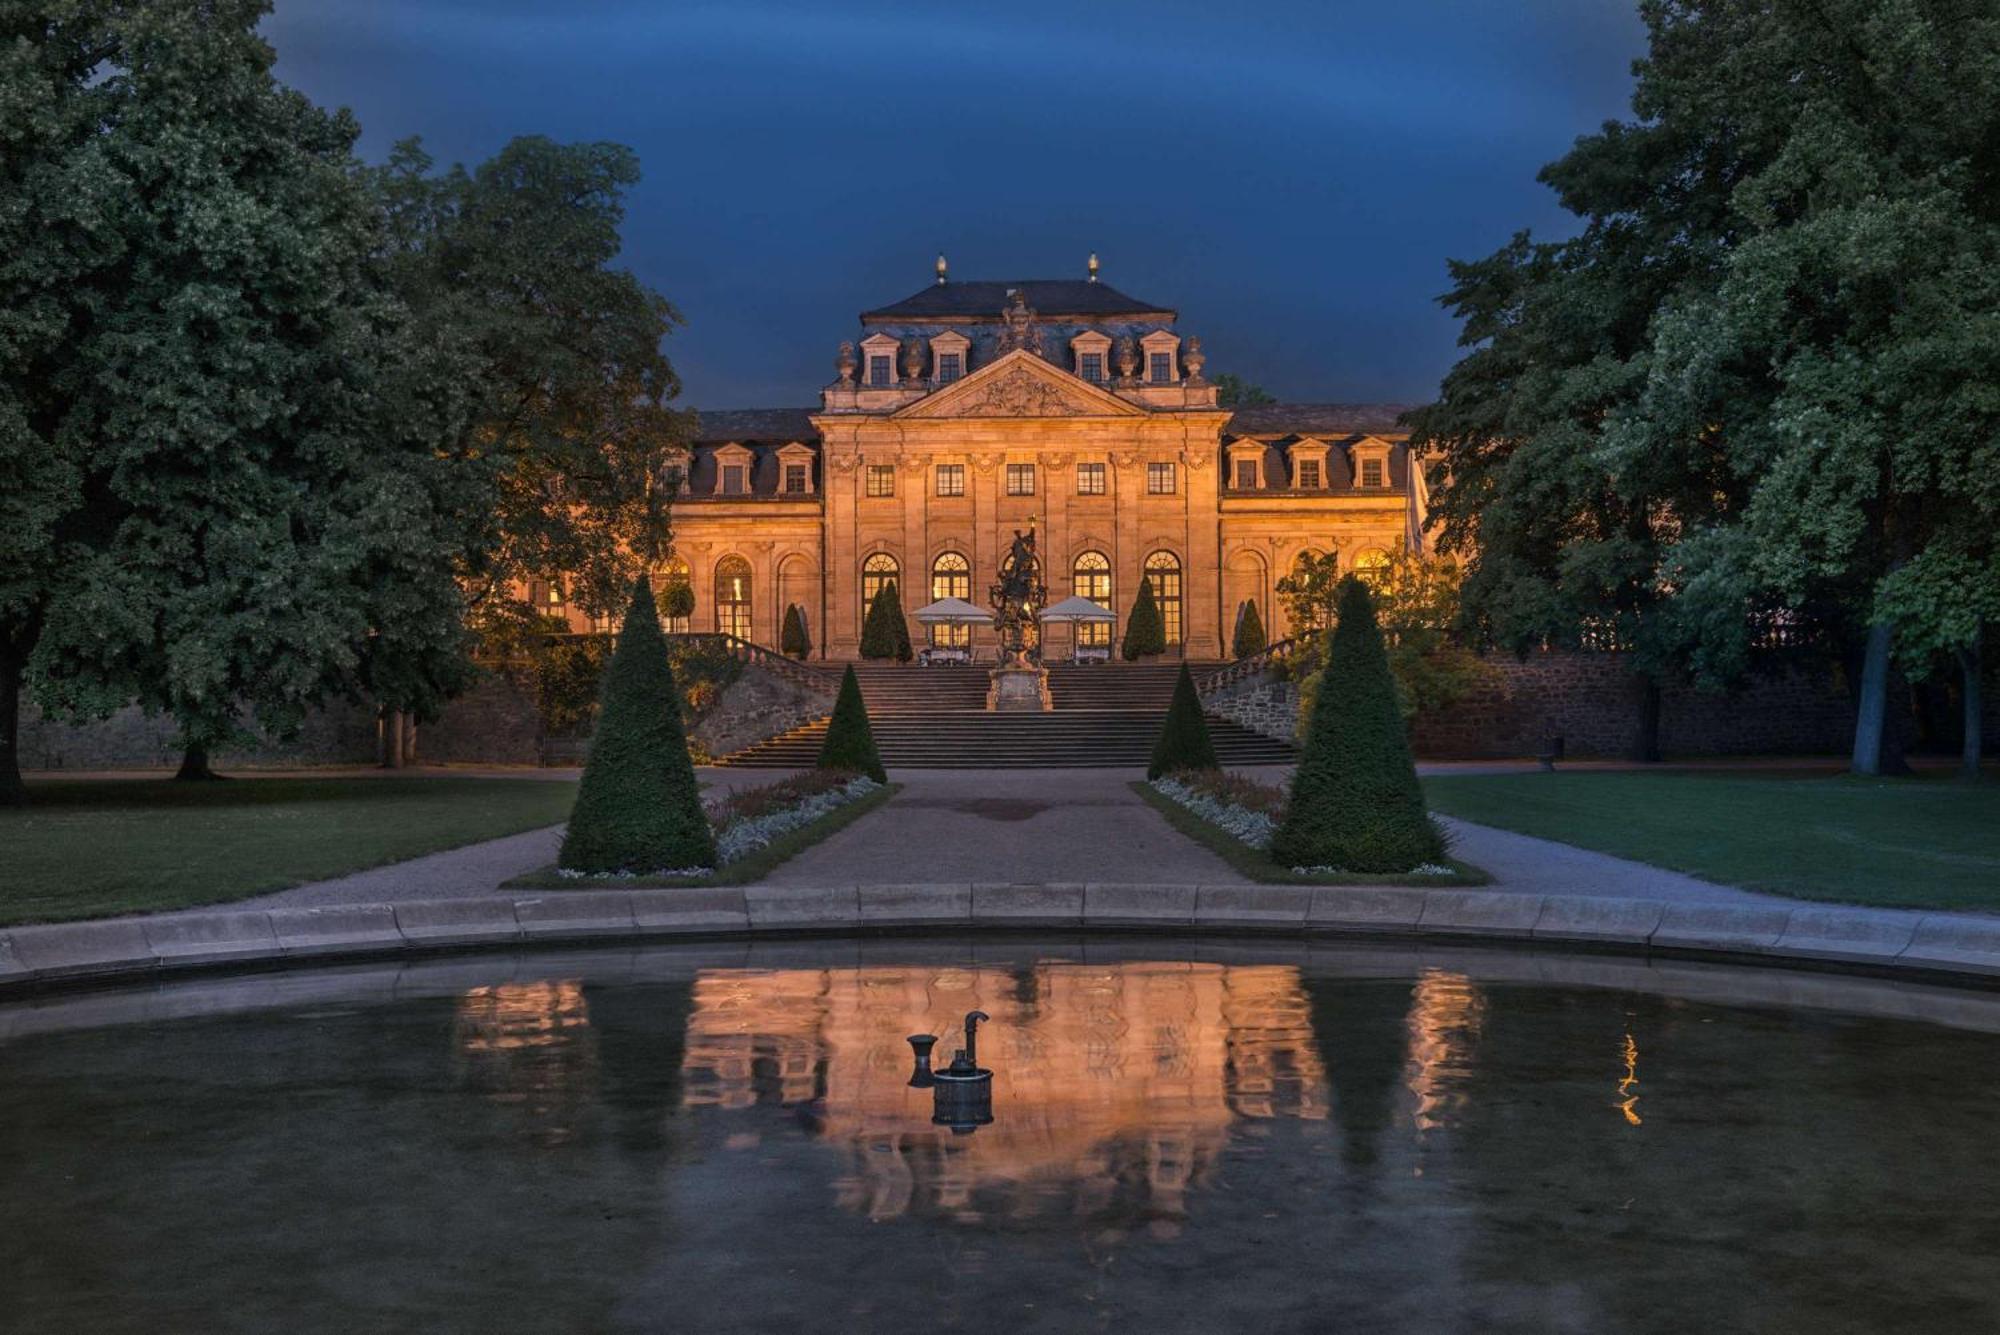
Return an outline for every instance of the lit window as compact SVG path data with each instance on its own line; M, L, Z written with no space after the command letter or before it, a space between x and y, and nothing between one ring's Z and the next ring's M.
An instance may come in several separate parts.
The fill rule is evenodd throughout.
M1361 460L1360 486L1368 488L1378 488L1384 486L1384 461L1378 457Z
M1149 376L1152 382L1162 384L1171 382L1173 378L1172 369L1172 354L1165 352L1154 352L1149 355Z
M871 387L885 388L891 386L893 378L892 359L889 355L871 355L869 359L869 383Z
M1008 463L1006 467L1006 494L1010 496L1031 496L1035 494L1035 465L1026 463Z
M940 353L938 360L938 382L943 383L953 382L961 377L962 371L961 353Z
M1249 459L1242 459L1237 462L1235 486L1240 490L1252 490L1258 487L1258 471L1256 461Z
M970 565L966 557L956 552L946 552L938 556L933 564L930 596L932 601L954 598L969 601L971 597ZM939 647L966 648L970 647L971 627L964 624L930 626L930 644Z
M788 464L785 469L784 491L793 494L802 494L808 490L808 467L803 464Z
M1077 495L1106 495L1106 465L1102 462L1088 462L1077 465Z
M894 496L894 481L895 471L893 465L871 465L866 466L865 491L866 496L876 498Z
M560 606L564 600L563 594L559 585L552 583L547 587L547 601L550 606Z
M745 468L739 465L727 465L721 471L722 495L742 495L745 490Z
M936 467L936 495L943 497L962 497L965 493L965 466L961 464L941 464Z
M1101 383L1104 379L1104 358L1102 353L1091 352L1081 354L1081 375L1084 380L1094 383Z
M1167 495L1174 494L1176 490L1176 464L1169 462L1150 462L1147 466L1147 493L1154 495Z
M1073 566L1073 591L1076 596L1091 600L1107 610L1113 610L1111 564L1101 552L1090 551L1079 555ZM1075 624L1076 644L1082 647L1109 647L1112 641L1112 622L1083 622Z
M1296 465L1296 485L1301 488L1317 488L1321 486L1320 461L1314 460L1299 460Z
M1153 553L1145 560L1143 574L1152 585L1156 604L1160 612L1166 633L1165 637L1169 645L1179 645L1182 640L1182 577L1180 561L1171 553L1162 551Z

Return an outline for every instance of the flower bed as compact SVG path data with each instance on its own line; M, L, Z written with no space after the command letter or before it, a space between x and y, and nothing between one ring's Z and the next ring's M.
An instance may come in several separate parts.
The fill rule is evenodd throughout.
M727 794L706 803L705 810L715 834L720 869L725 869L763 849L785 835L810 825L833 812L883 790L885 785L847 770L814 770L765 785ZM692 879L713 876L719 868L693 867L606 875L557 869L554 875L566 881Z
M1283 819L1287 797L1284 789L1221 770L1177 770L1145 786L1257 853L1267 855L1274 834ZM1465 879L1468 869L1428 862L1404 873L1400 877ZM1295 877L1319 881L1347 874L1342 868L1318 866L1280 869Z

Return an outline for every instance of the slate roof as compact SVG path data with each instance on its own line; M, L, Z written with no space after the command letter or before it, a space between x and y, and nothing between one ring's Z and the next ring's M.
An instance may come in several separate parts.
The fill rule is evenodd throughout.
M698 412L698 427L695 438L697 445L737 441L815 442L819 437L809 418L815 409L801 408L702 410Z
M913 321L955 317L997 317L1009 304L1009 291L1019 289L1024 293L1028 306L1042 319L1071 317L1153 315L1174 318L1174 310L1135 299L1101 282L1061 280L963 281L955 279L943 284L934 284L903 300L862 314L863 322Z
M1407 431L1397 420L1415 404L1281 404L1248 405L1236 409L1226 428L1225 434L1268 436L1309 435L1323 438L1368 433Z

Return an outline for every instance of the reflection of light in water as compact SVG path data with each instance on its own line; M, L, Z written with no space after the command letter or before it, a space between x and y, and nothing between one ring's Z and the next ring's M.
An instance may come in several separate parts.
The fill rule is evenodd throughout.
M1297 971L1292 968L1149 962L1114 966L1043 963L1026 986L1015 968L910 968L710 974L697 977L684 1067L688 1104L724 1108L811 1103L820 1135L849 1158L838 1188L843 1205L881 1219L926 1209L967 1217L1124 1209L1154 1224L1184 1214L1186 1191L1206 1179L1238 1118L1325 1118L1326 1084ZM941 1058L961 1042L961 1015L974 1005L993 1016L980 1032L981 1063L995 1069L995 1124L961 1139L929 1124L930 1095L907 1087L910 1032L939 1033ZM813 1079L768 1079L772 1070L813 1072Z
M1629 1032L1624 1037L1622 1051L1624 1070L1616 1088L1621 1100L1617 1105L1628 1123L1633 1126L1642 1125L1642 1119L1636 1111L1636 1106L1639 1100L1637 1071L1638 1051L1634 1038Z
M1465 975L1433 969L1425 971L1417 981L1409 1017L1409 1066L1408 1087L1414 1097L1413 1122L1419 1133L1444 1127L1464 1100L1463 1084L1468 1073L1472 1041L1477 1038L1485 1008L1484 994Z
M455 1010L456 1047L466 1060L469 1079L486 1088L495 1102L516 1105L529 1115L546 1121L537 1129L551 1143L563 1142L573 1133L575 1117L594 1083L596 1052L581 980L571 979L473 988L461 995Z

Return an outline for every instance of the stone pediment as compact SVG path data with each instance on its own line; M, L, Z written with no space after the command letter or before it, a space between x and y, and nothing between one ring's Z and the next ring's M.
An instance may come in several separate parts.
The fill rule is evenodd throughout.
M1029 351L1015 350L941 391L935 392L891 414L898 419L1144 416L1144 410L1060 370Z

